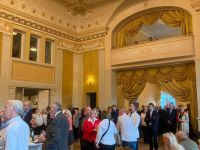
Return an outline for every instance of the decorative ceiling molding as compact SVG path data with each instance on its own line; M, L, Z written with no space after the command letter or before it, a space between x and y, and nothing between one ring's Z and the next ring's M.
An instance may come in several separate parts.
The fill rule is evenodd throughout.
M190 0L192 1L191 6L194 8L196 12L200 13L200 0Z
M87 35L81 37L81 38L74 36L71 35L59 30L53 28L42 24L40 24L34 21L30 20L27 19L20 16L19 16L5 12L1 10L0 11L0 18L2 18L10 21L27 27L30 28L30 27L36 29L40 31L45 32L54 36L62 38L76 42L79 42L91 40L100 38L105 37L106 33L107 35L106 31L100 32L93 34L94 33Z

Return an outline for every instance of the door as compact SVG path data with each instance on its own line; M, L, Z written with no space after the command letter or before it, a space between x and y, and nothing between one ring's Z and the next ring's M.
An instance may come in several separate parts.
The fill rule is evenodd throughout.
M91 107L91 108L95 108L96 106L96 93L94 92L92 93L87 93L86 96L86 101L87 105Z

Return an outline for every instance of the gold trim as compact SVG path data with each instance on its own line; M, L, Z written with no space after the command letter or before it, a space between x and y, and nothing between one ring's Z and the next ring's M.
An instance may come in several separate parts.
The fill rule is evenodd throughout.
M29 27L37 29L37 30L51 34L53 34L55 36L66 39L76 42L78 42L89 41L89 40L101 38L106 36L107 32L106 31L89 35L84 36L80 38L78 38L74 36L59 31L50 27L44 26L46 25L41 25L32 21L22 18L18 16L15 16L11 14L5 13L7 12L0 11L0 17L7 20L23 25Z

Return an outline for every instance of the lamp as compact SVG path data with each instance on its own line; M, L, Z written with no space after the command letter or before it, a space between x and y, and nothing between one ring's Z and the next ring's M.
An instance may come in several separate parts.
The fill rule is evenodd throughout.
M89 75L87 81L87 83L91 86L94 82L95 80L93 75Z

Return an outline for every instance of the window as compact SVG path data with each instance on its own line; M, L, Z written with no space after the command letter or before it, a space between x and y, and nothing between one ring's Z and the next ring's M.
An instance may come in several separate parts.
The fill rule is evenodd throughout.
M46 40L45 43L45 63L50 64L51 64L51 55L52 51L51 53L52 47L52 41L48 40Z
M37 36L33 35L31 35L30 40L30 49L29 60L33 61L37 61L38 49L38 40L39 38Z
M22 46L23 33L17 30L14 30L13 33L13 40L12 53L12 57L19 58L21 58Z
M171 102L175 105L176 105L176 102L174 98L169 94L165 92L162 92L161 90L161 94L160 105L163 109L165 105Z

